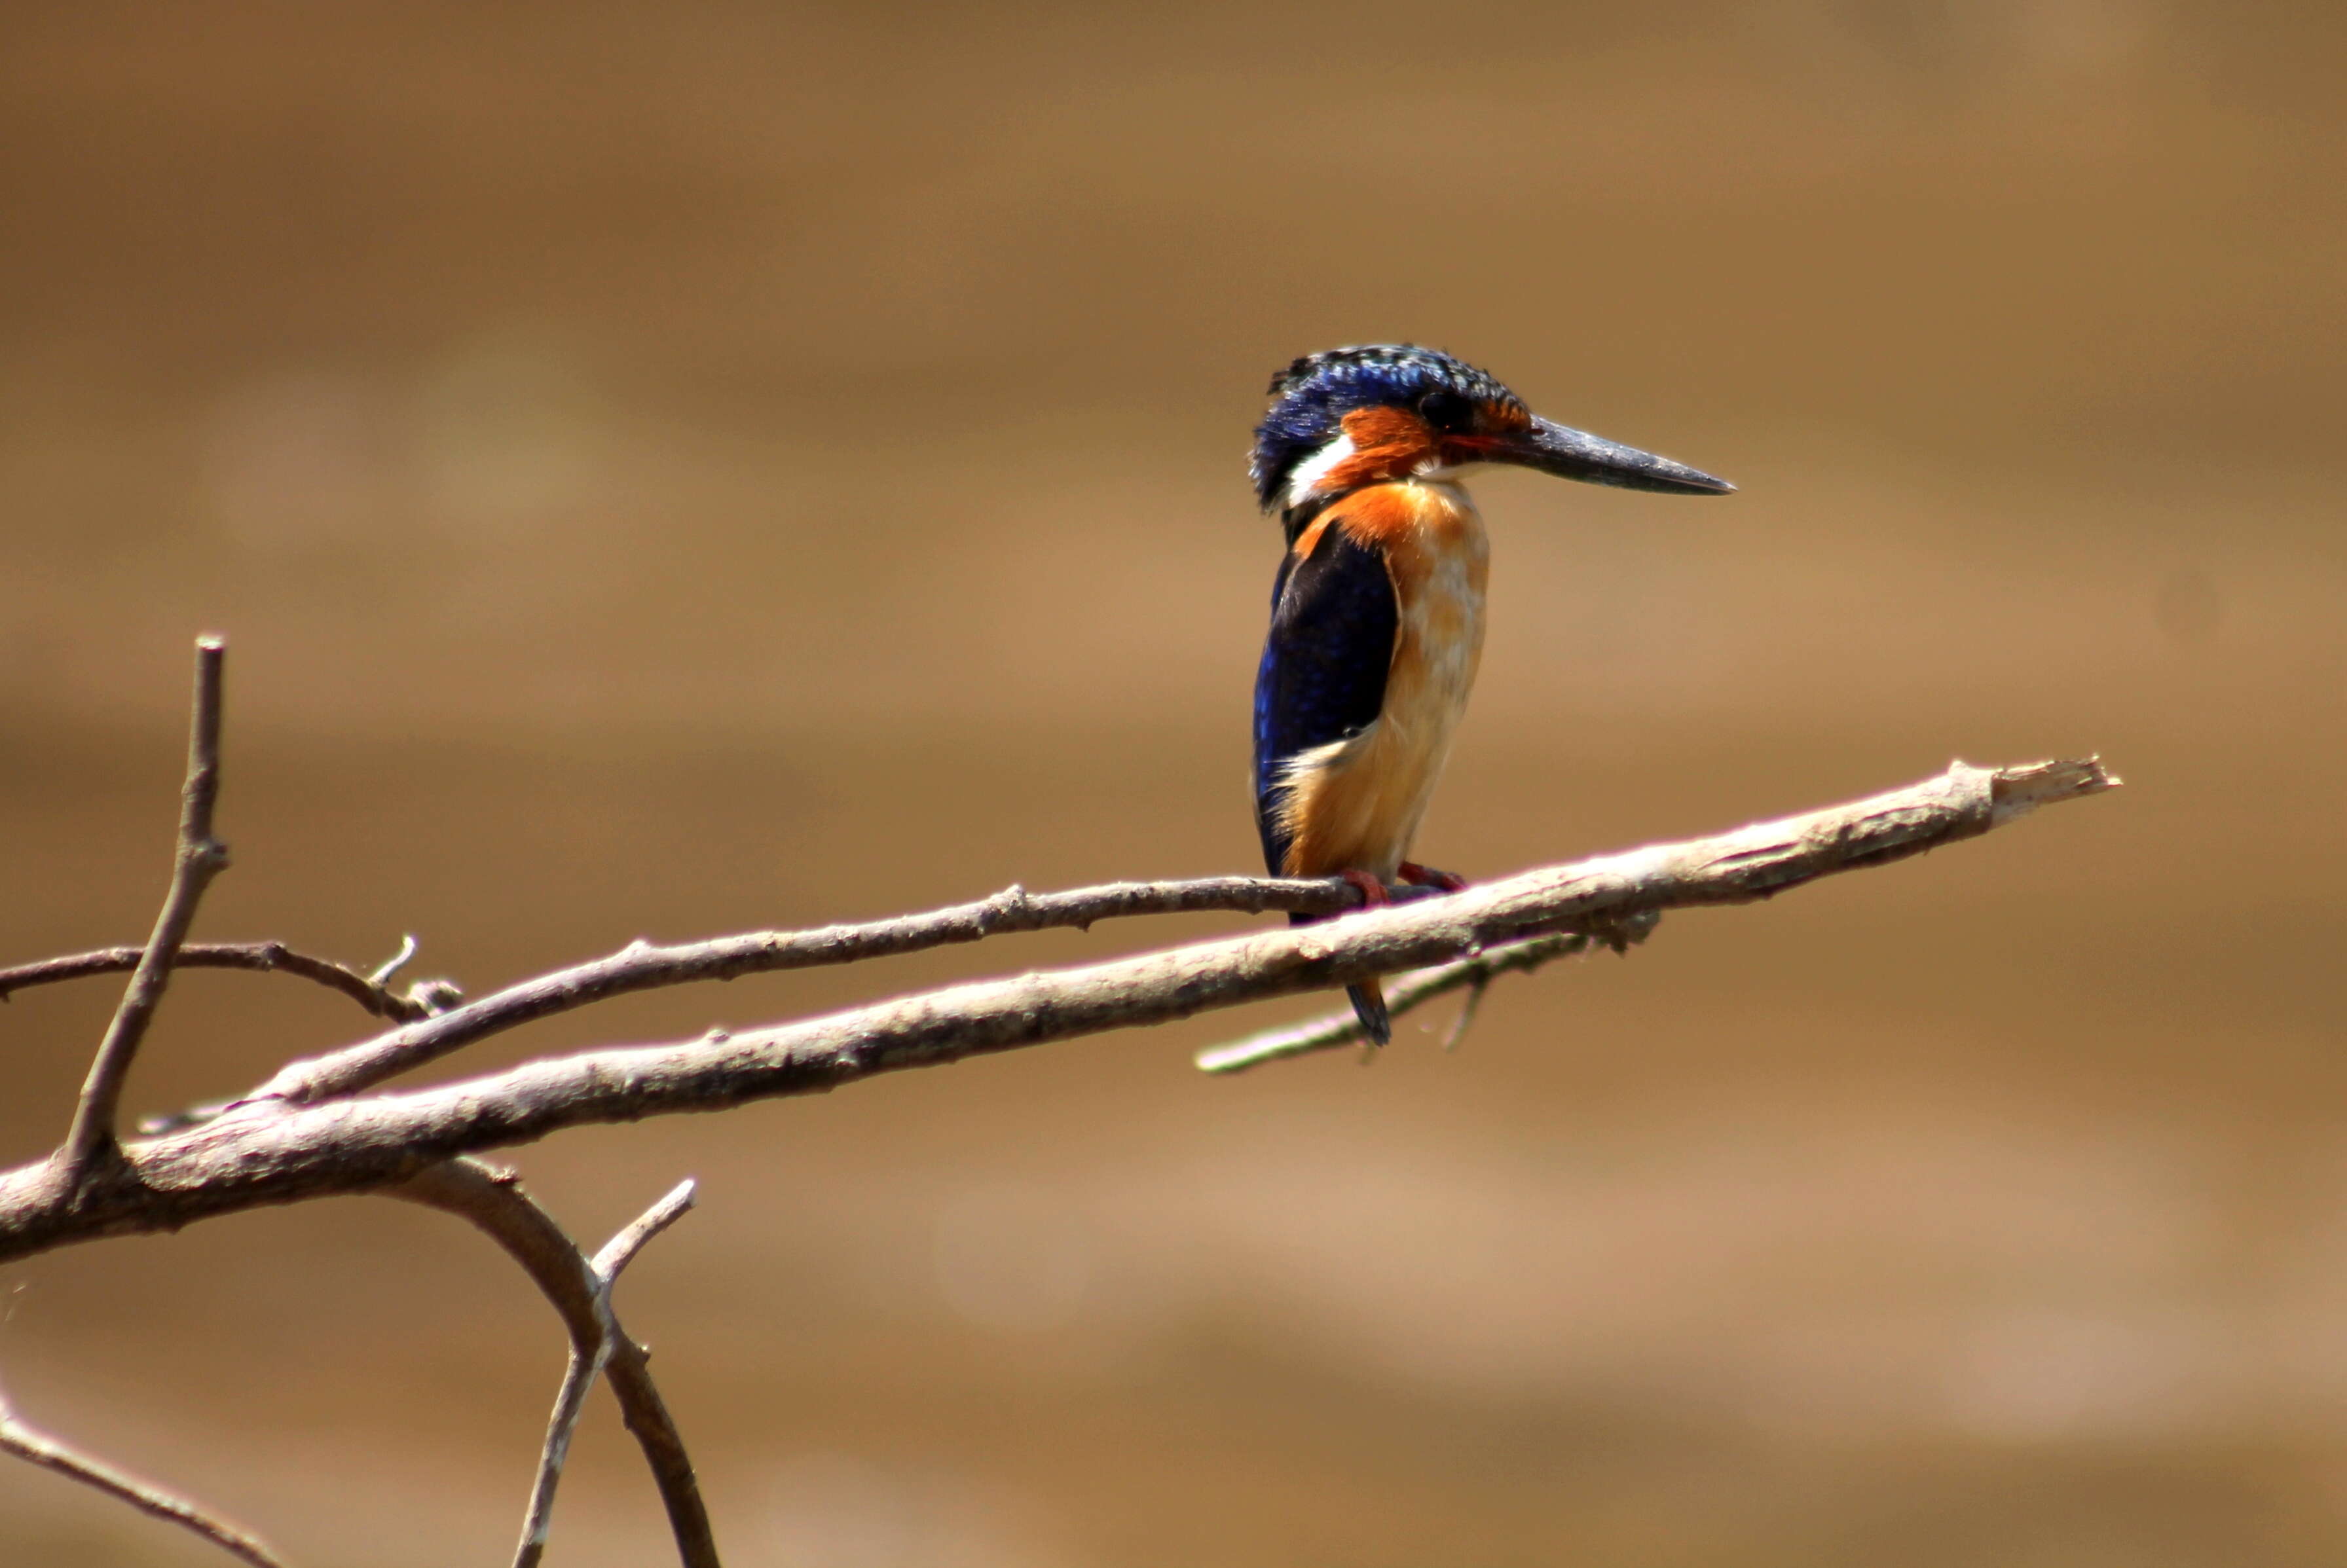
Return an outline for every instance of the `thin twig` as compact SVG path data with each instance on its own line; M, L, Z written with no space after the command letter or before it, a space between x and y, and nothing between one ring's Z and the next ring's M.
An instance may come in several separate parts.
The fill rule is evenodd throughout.
M276 940L243 943L186 943L171 956L172 969L212 968L260 972L281 972L315 982L344 995L372 1015L401 1022L417 1021L456 1004L453 987L445 981L424 982L402 994L371 976L335 961L299 952ZM59 957L0 969L0 1002L19 989L135 969L146 949L135 947L118 947Z
M513 1568L537 1568L548 1540L555 1496L577 1425L594 1380L604 1371L619 1332L615 1320L607 1317L604 1332L589 1352L573 1342L551 1416L515 1556ZM689 1177L609 1242L590 1263L600 1281L600 1296L608 1315L610 1296L619 1276L642 1247L692 1207L696 1184Z
M549 1420L513 1563L515 1568L534 1568L542 1559L549 1536L555 1492L567 1460L572 1437L594 1382L609 1363L610 1346L600 1339L590 1348L570 1345L565 1371Z
M565 1420L562 1401L577 1384L575 1400L582 1401L594 1372L579 1370L582 1360L607 1371L627 1426L639 1441L663 1501L683 1568L721 1568L716 1544L689 1454L651 1375L648 1352L625 1333L610 1306L607 1277L545 1210L523 1191L516 1174L466 1158L434 1164L384 1193L457 1214L485 1232L518 1263L563 1318L571 1341L571 1362L555 1413L564 1445L576 1411ZM691 1205L690 1183L671 1194L603 1250L616 1266ZM541 1463L540 1479L550 1511L553 1486ZM543 1530L534 1487L530 1518ZM530 1524L526 1523L521 1550L528 1551ZM548 1445L556 1440L557 1426L549 1422Z
M1493 979L1504 974L1532 971L1554 959L1583 952L1594 939L1587 933L1554 933L1507 944L1481 954L1389 979L1386 993L1389 1015L1398 1018L1450 991L1470 987L1470 1009ZM1278 1060L1335 1049L1358 1042L1365 1037L1356 1014L1348 1008L1295 1024L1276 1027L1195 1054L1195 1066L1209 1073L1228 1074ZM1454 1047L1471 1016L1464 1009L1444 1049ZM1639 930L1627 940L1642 940L1646 931Z
M384 988L416 955L419 949L417 938L411 933L404 934L400 946L394 955L385 960L365 977L368 984L379 989Z
M429 1019L323 1055L290 1063L245 1097L307 1104L357 1092L492 1035L620 995L662 987L869 960L1008 934L1089 926L1104 919L1195 912L1333 914L1360 907L1361 894L1343 879L1224 876L1186 880L1117 883L1037 896L1016 885L985 899L906 917L797 931L760 931L671 946L638 941L610 956L530 979ZM1440 890L1408 885L1389 889L1390 901L1399 903L1439 895Z
M67 1476L129 1504L152 1516L179 1524L256 1568L285 1568L269 1547L251 1533L188 1499L177 1496L154 1483L111 1466L20 1419L4 1390L0 1390L0 1450Z
M167 986L174 957L191 925L206 887L229 861L228 848L213 835L213 815L219 789L224 640L210 635L198 638L190 753L172 880L152 933L90 1068L62 1152L69 1181L77 1188L120 1154L115 1129L127 1074Z
M1453 961L1542 934L1587 931L1602 939L1654 910L1758 900L1829 874L1871 867L1985 833L2037 805L2099 794L2117 783L2093 759L1988 771L1963 764L1898 792L1717 835L1532 871L1417 903L1065 969L1041 971L907 995L825 1017L660 1044L579 1051L429 1089L298 1107L248 1102L205 1123L137 1144L128 1153L132 1180L82 1194L66 1184L55 1159L0 1173L0 1263L90 1237L176 1227L209 1215L333 1192L365 1191L406 1179L432 1160L535 1141L564 1127L731 1106L781 1095L818 1092L874 1075L1140 1025Z
M646 1245L682 1217L694 1204L698 1185L692 1178L685 1178L636 1220L616 1234L590 1261L595 1270L608 1286L613 1283Z
M1468 993L1441 1043L1441 1049L1447 1053L1455 1051L1470 1031L1489 989L1491 979L1489 973L1475 977L1469 986Z

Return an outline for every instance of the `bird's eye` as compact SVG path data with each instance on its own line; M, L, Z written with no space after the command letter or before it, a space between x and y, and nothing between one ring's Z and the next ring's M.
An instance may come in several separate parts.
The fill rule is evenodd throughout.
M1418 412L1435 430L1447 433L1457 433L1468 429L1472 424L1474 409L1470 400L1457 393L1445 389L1438 389L1422 395L1418 405Z

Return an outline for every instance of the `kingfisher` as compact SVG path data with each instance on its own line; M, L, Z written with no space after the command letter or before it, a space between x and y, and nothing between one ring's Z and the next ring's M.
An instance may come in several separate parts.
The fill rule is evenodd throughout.
M1271 876L1345 877L1374 906L1398 883L1456 891L1464 881L1408 859L1481 662L1489 548L1483 524L1461 481L1481 464L1512 464L1583 482L1676 494L1719 495L1735 487L1696 468L1541 418L1497 378L1443 352L1400 343L1341 348L1297 358L1269 383L1270 407L1256 430L1249 471L1264 512L1280 514L1287 547L1273 585L1271 618L1254 693L1254 775L1257 824ZM1391 1024L1378 982L1348 987L1352 1007L1371 1042L1389 1042Z

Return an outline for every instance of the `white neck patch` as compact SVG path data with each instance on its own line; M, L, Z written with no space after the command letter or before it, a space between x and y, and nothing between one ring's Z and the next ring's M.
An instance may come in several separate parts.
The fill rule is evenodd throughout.
M1484 466L1481 460L1445 465L1438 456L1422 461L1413 471L1415 477L1425 482L1454 485Z
M1286 504L1291 507L1299 505L1310 497L1332 470L1355 454L1356 448L1349 436L1340 431L1327 446L1294 470L1288 485Z

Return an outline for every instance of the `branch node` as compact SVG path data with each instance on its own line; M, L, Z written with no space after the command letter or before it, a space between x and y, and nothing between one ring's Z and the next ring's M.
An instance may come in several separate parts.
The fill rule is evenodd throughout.
M421 1017L437 1017L464 1005L465 993L456 983L444 978L413 982L406 989L403 999L409 1007L418 1010Z
M974 922L981 936L989 935L1008 925L1031 923L1033 917L1032 901L1023 885L1015 882L979 905Z
M691 1179L682 1183L590 1259L518 1182L516 1174L467 1157L446 1161L386 1191L395 1195L458 1214L486 1233L516 1261L561 1315L571 1339L571 1358L555 1405L515 1561L517 1568L535 1568L544 1552L554 1493L582 1403L595 1378L608 1371L629 1430L636 1436L662 1498L684 1568L721 1568L715 1542L688 1452L649 1372L646 1352L626 1335L610 1306L610 1282L642 1246L691 1208L695 1188Z

